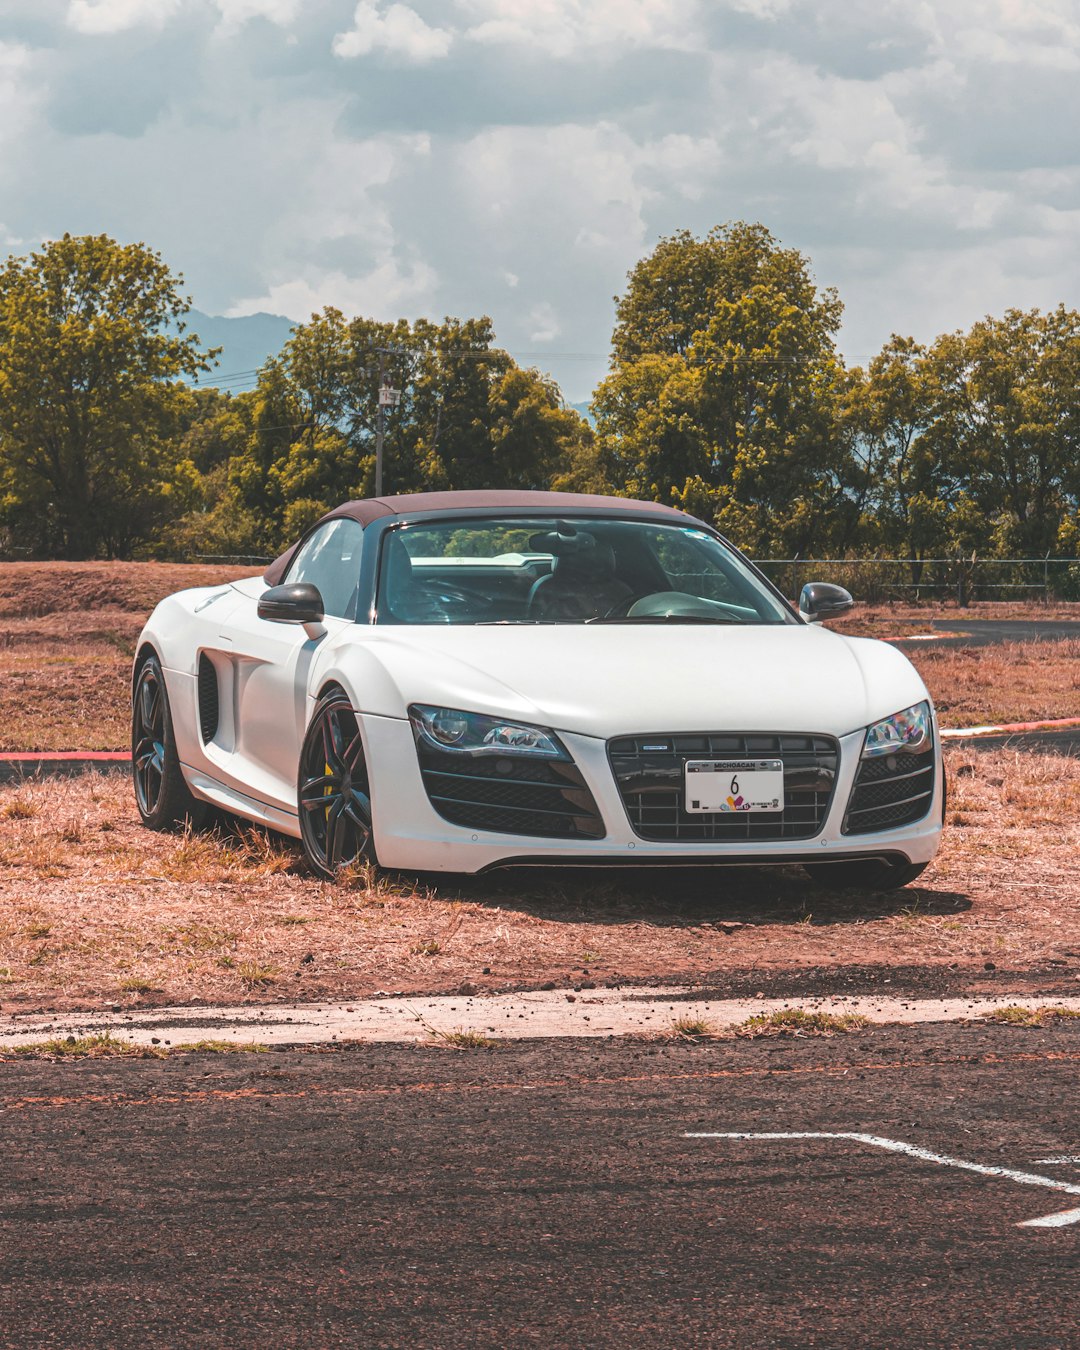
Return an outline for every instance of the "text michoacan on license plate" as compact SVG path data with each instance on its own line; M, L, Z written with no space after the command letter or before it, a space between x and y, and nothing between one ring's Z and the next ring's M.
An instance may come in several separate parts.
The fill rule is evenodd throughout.
M685 765L685 810L690 813L751 812L778 812L783 810L784 798L783 764L781 760L689 760Z

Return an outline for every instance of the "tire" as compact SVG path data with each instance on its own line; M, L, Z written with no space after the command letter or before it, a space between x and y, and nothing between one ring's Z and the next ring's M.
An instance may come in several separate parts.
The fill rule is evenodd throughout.
M886 891L897 889L913 882L925 869L928 863L894 863L881 859L872 858L864 860L854 860L829 863L811 863L803 864L805 871L816 884L826 889L856 889Z
M150 654L139 668L134 685L132 707L132 771L136 802L142 823L149 828L161 831L179 828L188 825L197 829L207 815L207 804L195 798L188 788L181 771L166 686L158 658Z
M337 687L324 694L317 704L302 745L299 764L297 797L302 846L309 866L321 877L332 879L343 869L361 862L377 863L372 823L371 796L365 753L356 715L346 694Z

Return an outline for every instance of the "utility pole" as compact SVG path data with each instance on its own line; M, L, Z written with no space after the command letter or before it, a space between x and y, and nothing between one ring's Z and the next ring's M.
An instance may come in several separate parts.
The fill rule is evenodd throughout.
M385 414L385 406L383 400L383 392L385 375L386 351L380 348L379 354L378 405L377 413L376 446L375 497L381 497L383 489L383 457Z
M380 497L383 491L383 454L385 431L385 410L389 407L396 408L400 401L400 390L391 387L386 384L386 365L387 357L392 354L400 354L401 349L393 347L382 347L377 349L379 357L378 374L378 399L376 433L376 451L375 496Z

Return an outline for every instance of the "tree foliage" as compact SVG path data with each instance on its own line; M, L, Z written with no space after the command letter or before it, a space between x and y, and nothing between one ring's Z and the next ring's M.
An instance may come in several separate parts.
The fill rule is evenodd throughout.
M384 492L492 488L546 488L588 437L588 427L576 413L566 408L556 385L535 371L523 369L496 346L489 319L379 323L361 317L350 322L336 309L328 308L297 329L279 356L263 367L251 404L251 435L246 453L233 459L229 482L240 510L263 514L265 547L278 547L339 501L373 494L380 372L402 397L384 416Z
M817 289L806 258L796 250L782 248L765 227L741 222L713 230L701 241L685 231L665 240L631 272L627 292L618 302L612 373L598 388L594 402L602 462L617 490L672 503L710 517L754 552L803 549L831 534L849 515L850 456L837 422L837 396L843 373L834 342L843 309L834 291Z
M24 258L9 258L0 275L0 515L11 534L29 548L74 558L129 554L140 538L184 504L185 476L176 477L175 441L191 396L178 381L210 368L196 336L184 332L183 317L189 305L160 256L140 244L122 245L105 236L65 237Z
M804 254L782 246L762 224L736 222L697 238L685 230L665 239L633 268L616 310L611 372L594 393L595 432L565 404L555 383L498 348L488 318L378 322L327 308L311 317L262 368L253 391L233 396L193 384L213 358L183 326L189 302L159 256L140 244L123 246L104 236L62 239L0 268L0 546L62 557L273 553L338 501L373 493L380 376L402 393L384 417L384 491L391 493L444 489L515 488L610 492L676 504L711 520L756 556L902 554L915 564L939 556L1075 556L1080 550L1080 313L1011 310L925 345L895 334L865 368L846 369L835 347L843 308L834 290L818 288Z

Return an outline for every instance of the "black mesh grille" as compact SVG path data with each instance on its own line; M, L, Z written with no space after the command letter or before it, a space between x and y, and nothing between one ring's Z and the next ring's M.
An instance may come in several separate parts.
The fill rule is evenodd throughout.
M213 740L218 728L219 720L219 698L217 674L213 663L204 652L199 658L198 675L198 708L200 729L203 742L208 743Z
M440 752L419 739L417 743L422 780L432 805L443 818L466 828L544 838L604 838L605 829L596 804L576 765L559 761L527 760L504 756L474 756Z
M821 831L833 792L838 762L838 744L832 737L805 735L745 733L644 735L614 739L608 744L609 760L632 827L641 838L659 841L756 841L811 838ZM780 758L784 765L784 803L782 811L771 813L687 813L684 808L685 763L692 758Z
M934 755L929 753L887 755L864 761L860 764L842 830L845 835L864 834L912 823L924 817L930 809L934 787Z

